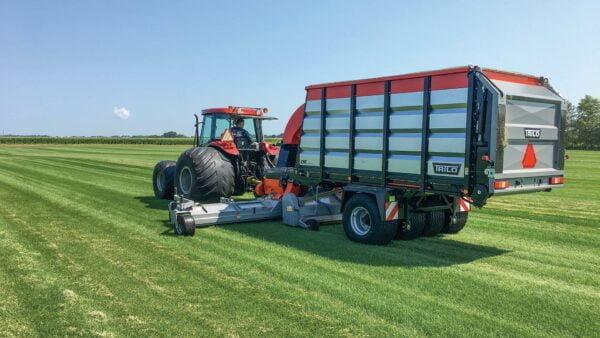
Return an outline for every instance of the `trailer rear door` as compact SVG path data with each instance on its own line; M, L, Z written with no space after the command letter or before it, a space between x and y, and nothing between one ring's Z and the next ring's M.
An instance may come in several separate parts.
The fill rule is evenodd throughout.
M548 87L543 85L522 83L499 80L492 77L491 81L501 90L503 95L499 102L498 113L498 135L495 171L495 181L506 182L502 184L496 184L495 193L520 192L542 190L553 187L560 184L551 184L551 177L562 177L564 173L564 159L563 136L564 122L563 99Z

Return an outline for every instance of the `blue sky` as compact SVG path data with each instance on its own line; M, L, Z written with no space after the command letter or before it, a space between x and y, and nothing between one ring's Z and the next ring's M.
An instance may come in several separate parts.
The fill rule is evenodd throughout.
M267 133L281 133L290 114L304 99L304 86L317 83L380 76L470 64L547 76L554 87L567 99L576 102L586 94L600 96L600 1L266 1L64 1L21 1L2 0L0 4L0 133L64 135L123 135L152 134L172 130L192 135L193 113L207 107L236 105L266 107L279 119L264 126Z

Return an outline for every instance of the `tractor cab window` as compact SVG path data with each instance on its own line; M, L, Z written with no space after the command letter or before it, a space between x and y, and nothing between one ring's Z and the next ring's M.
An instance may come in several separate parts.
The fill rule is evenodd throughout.
M221 139L221 135L225 132L226 129L230 128L230 122L229 118L225 117L219 117L215 119L214 139L216 140L220 140Z
M242 117L243 121L244 121L243 125L243 129L247 131L249 135L251 144L252 143L257 142L257 130L258 130L256 122L257 120L252 118ZM236 122L241 117L232 116L232 119L231 126L234 127L236 126Z
M204 145L208 143L212 140L211 130L213 129L213 123L214 119L213 115L205 115L203 121L202 128L200 136L200 142L199 140L200 145Z
M220 140L223 133L226 129L234 126L234 121L232 121L232 116L228 114L211 114L209 115L204 115L204 119L200 136L200 145L204 145L216 140ZM257 142L256 122L254 119L246 118L244 122L244 129L250 134L251 142Z

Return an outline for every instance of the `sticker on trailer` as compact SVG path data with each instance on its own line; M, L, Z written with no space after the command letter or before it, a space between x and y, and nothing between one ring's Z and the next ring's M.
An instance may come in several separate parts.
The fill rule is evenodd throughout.
M524 134L525 138L530 138L539 139L541 136L541 129L537 128L524 128Z
M460 171L461 165L462 164L448 163L437 163L435 162L432 164L434 169L434 173L438 174L453 175L458 175Z
M399 202L396 201L392 202L386 202L385 205L385 211L386 221L391 221L399 219L399 210L398 203Z

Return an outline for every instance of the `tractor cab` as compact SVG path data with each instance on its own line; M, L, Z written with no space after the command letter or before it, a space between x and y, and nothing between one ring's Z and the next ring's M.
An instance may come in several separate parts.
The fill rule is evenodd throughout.
M267 108L248 108L231 107L206 109L202 111L203 121L196 115L194 146L182 153L176 161L162 161L156 164L153 176L153 185L156 198L171 198L176 190L180 196L199 202L208 203L253 191L256 185L261 182L267 170L273 168L279 148L263 140L262 125L263 120L274 120L275 118L265 116L267 112Z
M265 108L228 107L224 108L214 108L202 110L203 119L201 123L196 115L196 126L194 146L198 148L209 148L217 150L226 161L232 165L235 183L234 195L238 195L250 190L263 178L266 169L272 168L279 150L277 146L264 141L262 129L262 120L273 120L277 118L264 116L269 111Z
M231 107L206 109L202 111L203 119L202 123L196 123L196 146L206 146L210 145L222 148L229 153L236 154L236 150L244 149L249 150L253 149L258 150L263 143L262 120L274 120L277 118L265 116L268 111L266 108L255 108ZM235 125L242 120L242 127ZM199 130L199 125L202 125L201 130Z

